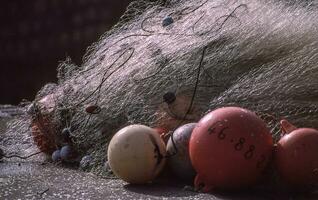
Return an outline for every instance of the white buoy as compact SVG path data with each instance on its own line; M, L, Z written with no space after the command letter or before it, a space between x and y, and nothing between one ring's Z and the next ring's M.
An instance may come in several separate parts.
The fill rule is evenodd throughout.
M138 184L142 184L151 182L160 172L163 168L165 163L165 154L166 156L165 144L155 130L149 127L142 125L131 125L122 129L115 134L109 144L108 149L108 160L110 167L115 175L129 183Z

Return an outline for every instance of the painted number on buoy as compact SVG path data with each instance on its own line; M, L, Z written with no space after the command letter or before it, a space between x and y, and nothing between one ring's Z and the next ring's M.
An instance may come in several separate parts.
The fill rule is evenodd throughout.
M225 125L221 122L223 121L218 121L209 127L207 131L209 135L213 135L215 134L219 140L223 140L226 139L226 134L223 132L230 127L227 126L223 127L223 128L216 132L217 126L223 126ZM256 147L253 144L248 146L248 150L243 153L245 159L248 160L252 159L253 158ZM238 151L242 151L246 142L246 140L244 137L240 137L238 141L234 145L234 150ZM266 156L262 154L261 155L258 161L257 160L256 168L261 168L263 164L266 160ZM231 143L235 141L232 138L230 141Z

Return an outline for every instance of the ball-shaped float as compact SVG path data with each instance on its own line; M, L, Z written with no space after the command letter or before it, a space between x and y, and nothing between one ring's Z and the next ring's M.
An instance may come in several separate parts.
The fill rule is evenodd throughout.
M69 145L66 145L62 147L60 151L61 160L66 161L66 162L73 161L73 160L76 156L76 153L74 149Z
M57 150L53 152L51 157L53 162L57 162L57 161L61 160L60 150Z
M190 123L182 126L175 130L169 140L167 144L167 154L169 155L168 160L168 164L171 169L175 175L176 174L180 179L187 181L193 181L194 177L195 177L196 173L192 166L189 154L189 142L192 132L196 125L196 123ZM173 141L172 139L173 136Z
M275 151L275 164L281 178L290 186L301 189L305 189L307 187L318 186L318 130L310 128L294 128L295 130L286 131L287 134L282 137L277 144L277 147ZM284 126L284 124L280 123Z
M174 22L173 18L171 16L167 16L167 17L163 19L162 24L163 28L164 27L168 26Z
M109 144L108 149L108 162L113 173L120 178L129 183L136 184L142 184L151 182L160 172L163 168L165 163L165 153L166 155L165 145L158 134L155 130L149 127L142 125L130 125L120 130L114 135Z
M90 168L90 167L93 163L93 157L90 155L87 155L83 156L80 162L80 165L79 165L82 170L86 170Z
M251 111L237 107L223 107L210 112L201 119L193 130L190 141L190 157L193 165L197 173L194 183L195 187L206 192L215 189L237 189L250 186L257 182L272 155L273 143L272 137L265 123Z

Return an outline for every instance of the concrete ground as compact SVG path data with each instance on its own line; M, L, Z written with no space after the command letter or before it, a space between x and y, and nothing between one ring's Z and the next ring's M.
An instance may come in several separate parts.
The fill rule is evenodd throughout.
M289 200L300 199L318 199L318 193L308 194L292 195L287 193L275 192L275 193L262 190L250 190L238 193L218 193L208 194L193 192L190 186L186 187L184 183L177 182L169 176L159 179L156 183L147 185L131 185L117 179L102 178L90 173L86 173L82 171L55 164L48 162L44 162L45 156L41 155L37 155L26 160L22 160L17 158L3 159L0 163L0 200L19 200L46 199L50 200L61 199L95 200L112 199L183 199L187 200L198 199L235 200L241 200L250 199L261 200L274 199L281 200L285 199ZM5 132L4 130L0 130L0 147L7 153L15 153L21 155L29 155L39 150L33 144L31 135L27 132L23 133L14 130ZM17 123L15 127L26 126L27 123Z
M99 199L184 199L188 200L197 199L216 199L229 200L258 199L262 200L269 199L318 199L318 194L303 195L275 194L266 192L248 191L237 193L211 194L198 193L186 190L184 184L172 182L171 180L164 179L156 183L149 185L131 185L117 179L108 179L95 176L95 175L77 170L54 165L51 163L44 163L37 161L18 161L4 160L0 165L0 200L29 199L84 199L82 200Z

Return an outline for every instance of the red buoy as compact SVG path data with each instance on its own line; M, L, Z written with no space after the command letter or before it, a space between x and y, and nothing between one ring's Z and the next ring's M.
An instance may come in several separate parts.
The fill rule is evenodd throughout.
M317 186L318 182L318 130L310 128L297 128L289 123L285 120L281 120L282 131L286 133L279 141L275 153L275 161L276 167L280 175L284 182L291 186L299 188L304 188L308 186Z
M196 188L206 192L212 189L234 189L249 186L255 183L260 177L272 155L273 143L272 137L265 123L251 111L237 107L223 107L215 110L207 114L199 121L192 134L190 141L190 155L191 161L197 173L194 184Z

